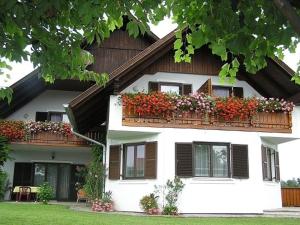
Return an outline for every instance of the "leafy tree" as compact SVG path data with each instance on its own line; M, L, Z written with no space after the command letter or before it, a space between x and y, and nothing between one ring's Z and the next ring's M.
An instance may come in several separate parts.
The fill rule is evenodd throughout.
M300 178L295 179L294 177L293 179L285 181L282 181L281 184L282 187L300 187Z
M95 80L98 85L106 84L108 77L106 73L99 74L86 70L86 65L93 63L93 57L87 52L82 50L83 44L92 44L95 40L98 44L109 36L111 32L123 25L122 15L127 15L131 21L125 26L131 36L137 37L140 33L143 34L149 30L147 23L156 23L162 20L166 16L171 16L178 25L177 39L174 45L176 62L190 62L195 51L206 44L218 56L225 62L219 75L225 80L234 81L237 72L242 64L248 72L254 73L266 66L266 56L272 58L276 56L282 59L284 49L289 49L292 53L299 42L300 26L299 10L300 4L298 0L185 0L137 0L115 1L103 0L99 1L89 0L84 1L72 0L55 0L51 1L41 0L12 0L0 2L0 58L0 68L10 68L5 59L12 61L20 62L29 58L35 66L40 68L43 77L47 82L52 82L56 79L78 78L82 80ZM0 99L7 98L10 102L12 95L11 89L0 89ZM296 83L300 84L300 64L298 71L293 78ZM190 27L188 33L186 27Z
M4 164L9 158L9 156L10 148L9 148L7 139L1 136L0 137L0 200L3 199L5 192L5 188L7 181L7 173L3 171L3 168L2 168Z

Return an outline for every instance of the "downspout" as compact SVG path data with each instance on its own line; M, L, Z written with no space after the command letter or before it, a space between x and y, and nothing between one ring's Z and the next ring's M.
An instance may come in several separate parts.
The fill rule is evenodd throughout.
M90 138L75 131L74 126L75 122L74 117L72 112L68 106L68 104L64 104L63 107L64 105L65 110L70 121L71 128L71 132L75 135L83 139L100 146L103 148L103 154L102 158L104 170L103 191L103 193L105 192L105 188L106 174L106 145L100 142Z

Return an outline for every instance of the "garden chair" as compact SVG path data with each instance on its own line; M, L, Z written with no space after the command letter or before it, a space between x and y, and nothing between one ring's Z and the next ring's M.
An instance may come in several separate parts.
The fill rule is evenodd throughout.
M27 186L20 186L19 188L19 192L17 194L17 200L20 201L22 200L22 196L26 196L26 200L29 201L31 196L31 188Z
M85 200L83 201L87 202L88 198L86 195L85 191L83 189L79 189L77 192L77 203L82 200Z

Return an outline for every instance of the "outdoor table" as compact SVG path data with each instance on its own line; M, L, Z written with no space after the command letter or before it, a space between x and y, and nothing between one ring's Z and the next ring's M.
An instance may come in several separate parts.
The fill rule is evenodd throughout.
M36 196L39 191L38 189L40 188L36 186L27 186L31 188L31 193L29 194L33 194L35 198L36 201ZM15 186L13 190L13 193L17 194L18 192L19 194L19 188L23 186Z

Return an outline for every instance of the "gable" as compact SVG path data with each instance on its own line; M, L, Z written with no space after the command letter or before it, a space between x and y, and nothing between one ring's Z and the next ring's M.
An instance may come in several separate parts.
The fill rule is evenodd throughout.
M136 38L130 37L127 31L123 29L119 29L111 33L110 37L102 42L99 46L95 43L89 47L85 49L94 55L94 63L87 69L100 73L105 72L110 73L117 68L152 44L154 40L149 38L147 35Z
M204 75L217 75L220 69L223 64L219 58L214 55L204 47L197 52L193 59L191 64L183 63L175 63L173 56L173 45L175 39L174 31L162 38L114 70L109 74L110 79L105 87L100 87L95 85L71 101L68 109L70 116L73 118L72 123L79 132L85 132L97 125L99 125L106 121L109 95L118 93L123 90L141 77L146 73L153 74L157 72L184 73L188 73ZM275 60L268 59L268 67L254 75L245 72L242 67L237 77L239 80L247 82L251 86L262 96L267 97L289 98L300 93L300 87L290 81L292 73L283 65ZM300 99L296 99L295 103L300 103Z

